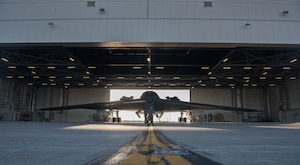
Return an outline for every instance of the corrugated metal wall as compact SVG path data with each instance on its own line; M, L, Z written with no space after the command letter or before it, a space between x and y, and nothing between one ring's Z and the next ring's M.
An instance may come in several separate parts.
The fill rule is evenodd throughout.
M204 7L204 1L198 0L191 0L187 1L183 0L176 1L162 0L135 0L119 1L115 0L105 1L95 1L95 7L87 7L87 1L79 1L71 0L59 1L51 0L43 1L5 0L0 2L0 43L65 42L182 42L205 43L243 43L300 44L300 9L299 11L300 4L299 0L290 0L284 1L272 0L248 1L244 0L228 1L216 0L212 1L212 7ZM283 14L282 11L288 11L288 14ZM250 26L245 26L245 24L250 24ZM100 11L102 7L104 11Z

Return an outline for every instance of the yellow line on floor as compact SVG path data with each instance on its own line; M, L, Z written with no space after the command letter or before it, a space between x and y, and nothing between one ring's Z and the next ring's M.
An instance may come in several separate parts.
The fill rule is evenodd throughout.
M152 153L153 149L154 151L154 146L160 147L164 150L170 150L169 147L164 144L158 140L154 133L154 129L153 126L149 126L148 130L148 134L146 139L144 143L126 159L119 164L122 165L146 165L151 164L164 165L164 160L166 160L172 165L191 165L191 163L179 155L162 155L156 154L155 155L149 154L146 153ZM141 154L144 153L146 154Z

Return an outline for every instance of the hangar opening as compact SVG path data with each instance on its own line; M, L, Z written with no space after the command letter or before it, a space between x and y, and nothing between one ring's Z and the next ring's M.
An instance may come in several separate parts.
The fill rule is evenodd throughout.
M110 101L117 101L121 99L123 97L132 97L136 99L140 98L144 91L153 91L157 93L161 99L165 99L168 97L177 97L182 101L190 102L190 90L186 89L171 89L173 90L167 89L159 89L161 90L155 89L111 89L110 92ZM161 118L154 118L154 121L169 122L177 122L181 114L177 111L178 112L167 112L162 115ZM122 121L144 121L144 119L143 115L140 115L140 119L136 114L136 113L132 111L133 112L124 111L120 110L119 114L122 119Z

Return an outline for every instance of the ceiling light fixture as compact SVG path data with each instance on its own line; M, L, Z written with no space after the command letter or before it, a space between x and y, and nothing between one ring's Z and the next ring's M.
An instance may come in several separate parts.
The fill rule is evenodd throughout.
M267 66L262 68L265 70L270 70L271 68L272 67Z
M88 66L88 69L96 69L96 66Z
M281 80L283 78L281 77L275 77L276 80Z
M138 70L142 68L143 67L138 66L134 66L133 69Z
M234 78L235 77L230 77L232 76L226 78L229 80L233 80Z
M16 69L16 66L8 66L9 69Z
M286 67L288 66L284 67L283 66L283 70L290 70L292 68L290 67Z
M33 66L27 66L28 69L35 69L37 67Z
M274 84L269 84L270 87L274 87L276 85Z
M200 84L201 87L206 87L208 85L204 84Z
M255 84L251 84L252 87L257 87L257 84L253 83Z
M57 67L53 66L48 66L47 69L55 69Z
M208 75L212 75L214 73L210 71L208 74Z
M68 69L75 69L77 67L73 66L67 66Z
M8 79L12 79L13 77L14 76L9 76L11 75L5 77Z
M251 70L253 68L249 66L246 66L242 68L245 70Z
M297 61L297 59L293 59L289 62L292 63L298 62Z
M223 60L224 63L228 61L228 58L226 58L224 59Z
M75 59L71 57L69 57L69 60L73 62L75 62Z
M156 66L158 67L154 67L158 70L163 70L165 68L161 66Z
M229 66L224 66L223 69L226 70L230 70L232 68Z
M3 57L0 59L5 62L9 62L7 61L9 60Z
M201 69L204 70L209 70L211 68L207 66L202 66Z

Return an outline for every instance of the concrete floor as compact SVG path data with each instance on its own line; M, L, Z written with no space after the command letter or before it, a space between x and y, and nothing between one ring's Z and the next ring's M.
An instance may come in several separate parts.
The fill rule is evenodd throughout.
M208 124L203 124L180 125L174 124L155 127L164 133L166 137L170 138L175 143L188 149L225 165L288 165L300 165L300 123L291 123L287 124L279 123L216 123Z
M142 131L146 131L148 128L141 123L132 123L114 124L110 123L90 124L84 123L32 122L0 122L0 164L10 165L43 164L50 164L77 165L88 164L95 159L103 159L109 156L115 152L122 146L126 144ZM154 129L162 131L169 139L187 149L200 154L225 165L255 164L274 165L300 165L300 123L289 123L285 124L279 123L215 123L193 124L178 124L156 123Z

